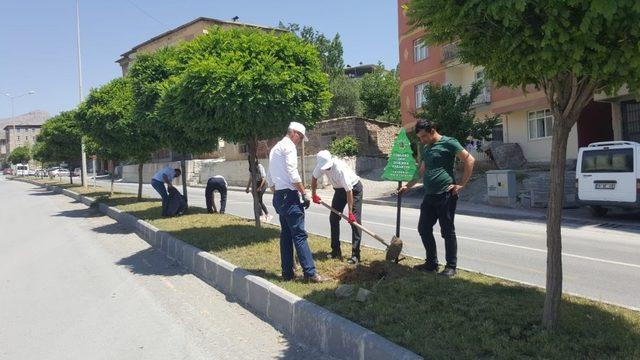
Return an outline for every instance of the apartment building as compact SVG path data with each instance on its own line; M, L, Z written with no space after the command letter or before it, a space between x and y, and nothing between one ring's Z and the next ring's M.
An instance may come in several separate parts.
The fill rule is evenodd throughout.
M474 103L478 118L482 118L486 114L499 114L503 122L494 130L494 140L518 144L529 162L550 162L551 137L553 118L550 112L548 103L543 92L530 86L525 90L492 86L490 79L485 79L484 69L461 62L458 57L458 50L455 43L438 46L427 46L420 40L425 33L421 30L411 30L402 6L410 0L398 0L398 28L400 63L399 69L402 123L406 127L411 128L416 119L412 116L425 100L422 91L427 83L452 84L468 90L475 80L484 79L485 87ZM628 133L640 137L640 104L629 102L628 95L623 93L619 98L596 97L583 112L579 120L570 133L567 152L567 159L576 159L579 147L597 141L605 141L625 138L622 123L624 118L632 118L636 120L627 121ZM612 104L602 101L608 101L619 107L613 113L619 115L612 117Z
M16 147L33 145L36 141L36 137L40 132L43 123L51 117L47 111L37 110L11 118L0 119L0 155L9 155Z

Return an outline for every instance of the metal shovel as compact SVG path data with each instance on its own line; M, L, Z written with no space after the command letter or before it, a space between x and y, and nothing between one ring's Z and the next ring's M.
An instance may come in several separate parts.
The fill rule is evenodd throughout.
M376 240L385 245L386 249L386 254L385 259L388 261L393 261L397 263L402 250L403 244L402 240L394 235L389 245L382 237L369 230L357 222L349 223L371 236ZM328 209L334 213L348 221L348 217L342 213L332 207L323 201L319 202Z

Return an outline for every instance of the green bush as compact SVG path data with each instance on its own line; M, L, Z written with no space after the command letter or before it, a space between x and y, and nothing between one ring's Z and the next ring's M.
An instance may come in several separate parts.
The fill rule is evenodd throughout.
M335 156L341 157L350 156L356 156L359 154L359 150L358 141L354 138L350 136L346 136L340 139L336 139L332 141L329 147L329 151Z

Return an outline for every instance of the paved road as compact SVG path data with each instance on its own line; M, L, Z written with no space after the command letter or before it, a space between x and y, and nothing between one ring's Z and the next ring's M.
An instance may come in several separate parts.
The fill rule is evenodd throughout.
M640 251L640 229L631 227L623 227L612 229L595 225L585 225L566 223L563 229L564 292L571 293L636 309L640 309ZM470 216L456 215L456 228L459 240L459 267L539 286L544 286L546 266L546 232L545 223L527 220L504 220ZM395 232L395 209L391 207L365 204L363 212L364 225L386 238L390 238ZM424 250L416 229L419 210L407 208L402 213L401 237L405 244L405 251L408 255L424 258ZM312 204L307 219L307 230L329 237L328 213L322 206ZM246 217L253 217L251 196L245 193L230 191L227 212ZM191 205L204 207L204 188L189 188L189 196ZM127 183L116 183L116 190L133 193L137 191L137 184ZM444 243L437 235L440 262L444 261ZM363 243L373 247L380 247L379 243L364 234ZM144 195L152 197L159 197L149 185L144 185ZM350 241L350 230L343 224L341 231L343 239ZM265 194L265 202L271 210L271 195ZM277 216L271 222L277 224ZM103 180L102 185L106 186L108 182Z
M4 180L0 177L0 344L0 359L297 359L322 359L326 357L301 349L272 327L200 280L177 267L135 235L126 231L111 220L62 195L56 195L27 184Z

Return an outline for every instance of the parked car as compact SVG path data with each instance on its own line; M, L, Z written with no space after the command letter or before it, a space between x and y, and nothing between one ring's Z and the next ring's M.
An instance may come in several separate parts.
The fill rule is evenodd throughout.
M30 176L35 176L36 170L34 169L30 169L27 171L27 175Z
M10 168L5 168L3 171L3 175L12 175L13 173L12 169Z
M628 141L614 141L593 143L588 146L579 149L576 172L576 184L579 203L590 207L594 216L604 216L610 208L619 208L631 210L640 209L640 144Z
M70 175L70 171L67 169L62 168L57 170L57 176L60 177L69 177Z
M76 167L73 173L73 176L81 176L82 169L79 167L77 169Z
M35 169L35 174L34 174L36 177L43 178L46 176L47 176L47 174L46 170L42 169L37 169L36 171Z

